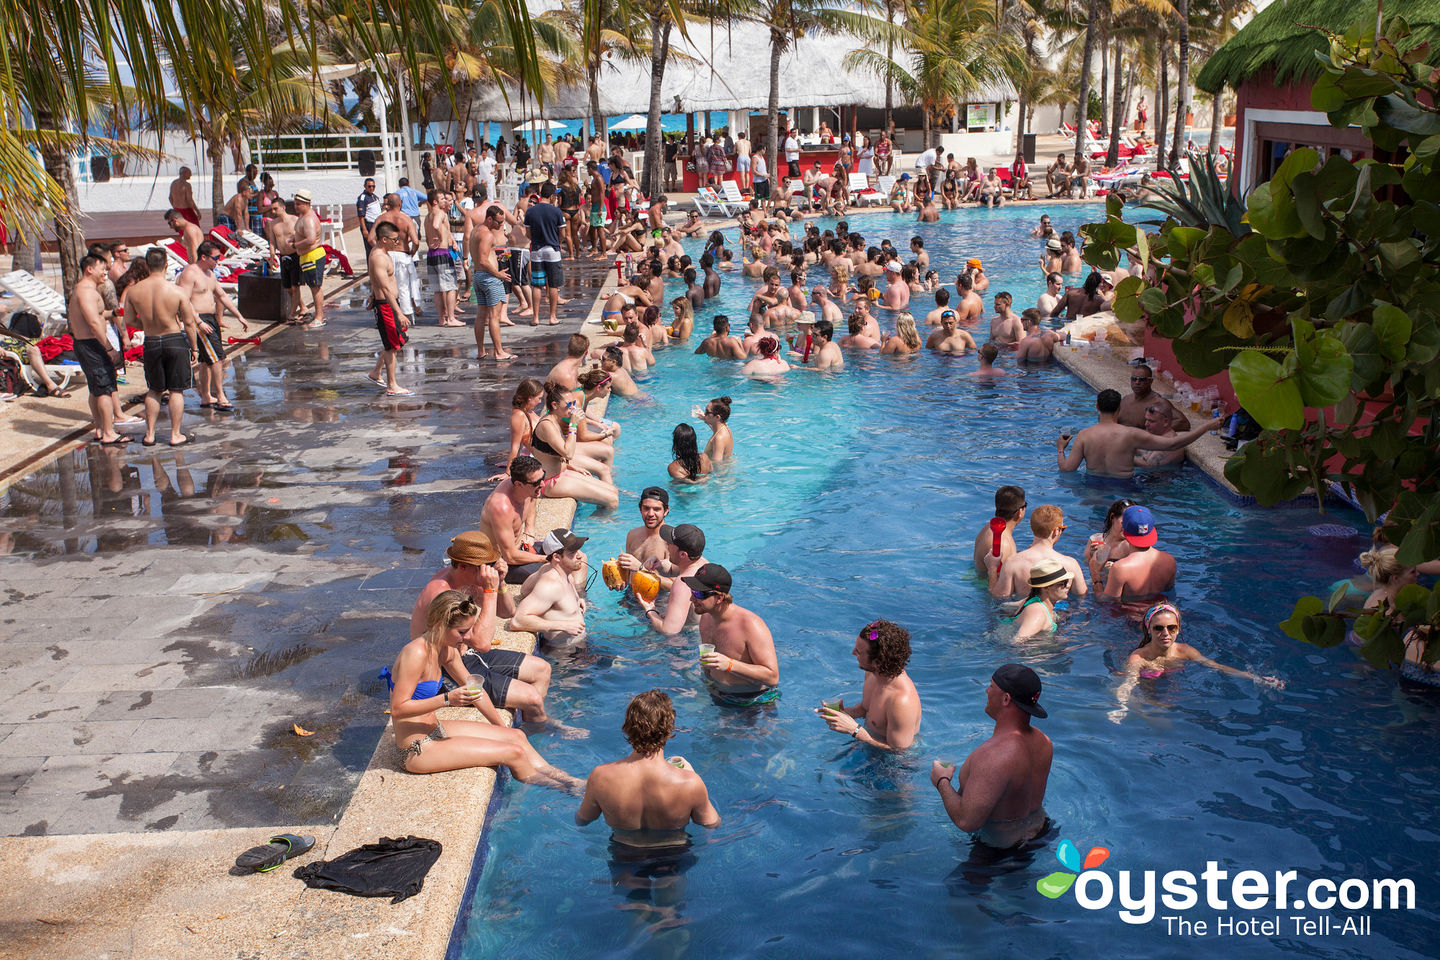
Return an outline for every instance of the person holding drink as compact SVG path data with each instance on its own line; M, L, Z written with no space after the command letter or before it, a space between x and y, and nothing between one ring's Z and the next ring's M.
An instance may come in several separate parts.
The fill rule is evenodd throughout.
M887 620L877 620L863 628L858 635L852 653L865 676L860 702L856 706L846 707L842 698L826 700L817 712L832 730L849 735L857 741L882 750L896 751L907 749L915 742L920 727L922 708L917 690L905 670L911 654L910 638L907 630Z
M731 594L732 578L728 570L718 564L706 563L691 576L681 577L682 584L690 590L692 610L700 616L699 626L701 642L714 648L703 652L700 660L707 684L716 700L723 705L740 706L771 702L779 697L779 677L778 662L770 630L759 615L736 604Z

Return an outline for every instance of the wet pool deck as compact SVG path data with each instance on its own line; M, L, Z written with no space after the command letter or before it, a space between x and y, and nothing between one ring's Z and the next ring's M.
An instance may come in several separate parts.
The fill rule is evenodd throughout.
M571 264L562 324L505 328L505 344L521 358L506 364L477 361L471 328L441 329L421 319L398 375L417 395L391 400L364 379L378 348L372 320L353 290L323 331L281 328L236 361L231 386L237 414L193 419L195 446L114 449L74 444L8 487L0 504L6 607L0 619L0 672L9 694L0 710L0 844L14 869L2 895L1 957L442 956L465 888L495 775L485 768L427 777L404 775L387 728L385 687L376 675L403 642L414 593L438 567L450 536L473 525L508 441L509 397L520 376L544 377L593 306L608 264ZM389 835L437 838L446 848L420 895L397 906L308 889L289 876L293 867ZM317 835L316 851L269 875L238 876L228 873L238 852L284 831ZM539 519L544 526L569 524L574 501L545 501ZM501 633L502 646L528 650L534 638Z

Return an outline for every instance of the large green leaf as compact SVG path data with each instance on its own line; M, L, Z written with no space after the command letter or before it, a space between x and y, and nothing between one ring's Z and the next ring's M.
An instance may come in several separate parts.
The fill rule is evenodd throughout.
M1440 133L1440 116L1433 112L1419 109L1412 106L1394 94L1375 99L1373 108L1377 118L1383 123L1405 133L1427 137Z
M1248 350L1237 355L1229 364L1230 380L1240 403L1263 428L1277 430L1302 428L1305 422L1304 407L1299 386L1274 359L1258 351Z
M1440 501L1434 501L1417 519L1399 546L1396 557L1399 562L1412 567L1440 557L1440 523L1436 520L1440 512Z
M1412 325L1410 318L1404 311L1389 303L1377 306L1373 312L1373 328L1382 354L1385 358L1398 361L1405 359L1406 349L1411 337Z

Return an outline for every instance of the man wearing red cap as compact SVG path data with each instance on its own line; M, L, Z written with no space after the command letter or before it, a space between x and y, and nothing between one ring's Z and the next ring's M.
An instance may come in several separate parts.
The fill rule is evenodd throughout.
M991 737L974 750L958 770L958 790L951 781L957 768L936 759L929 775L951 820L963 831L977 833L979 841L1002 850L1034 838L1044 831L1047 821L1043 804L1054 748L1048 736L1031 726L1031 718L1046 718L1047 711L1037 703L1042 684L1032 669L1018 664L1006 664L995 671L986 692L986 714L996 721Z

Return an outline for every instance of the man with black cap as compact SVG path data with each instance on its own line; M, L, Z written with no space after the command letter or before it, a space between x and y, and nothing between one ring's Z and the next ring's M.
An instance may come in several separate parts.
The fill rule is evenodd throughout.
M707 562L703 556L705 536L699 528L691 524L681 524L674 527L662 525L657 532L668 546L668 561L675 575L669 586L668 602L663 615L658 611L656 603L636 596L647 622L663 635L674 636L699 617L699 611L692 611L690 589L683 584L683 578L695 574Z
M669 494L664 488L652 486L644 489L640 495L639 508L642 524L628 532L624 551L617 559L618 564L627 576L640 569L649 569L657 573L668 574L672 572L669 561L669 544L660 536L669 508Z
M586 603L576 585L575 575L585 567L585 558L580 548L588 538L577 536L570 529L558 528L546 536L542 547L546 554L546 564L526 584L510 625L510 630L534 633L542 641L560 643L582 638L585 632L584 616Z
M930 781L939 791L947 814L960 830L978 833L979 841L1002 850L1034 838L1043 832L1047 821L1043 803L1054 748L1046 734L1031 726L1031 718L1046 718L1047 712L1038 703L1042 682L1029 667L1011 663L996 669L987 690L986 714L996 721L992 736L973 751L959 769L959 790L950 782L956 767L937 760L932 766Z
M712 645L714 649L701 655L700 660L707 680L722 698L729 697L733 705L767 702L778 696L779 670L772 634L760 615L737 605L731 595L732 579L727 569L715 563L706 563L693 574L678 579L690 593L692 609L700 616L699 625L701 643Z

